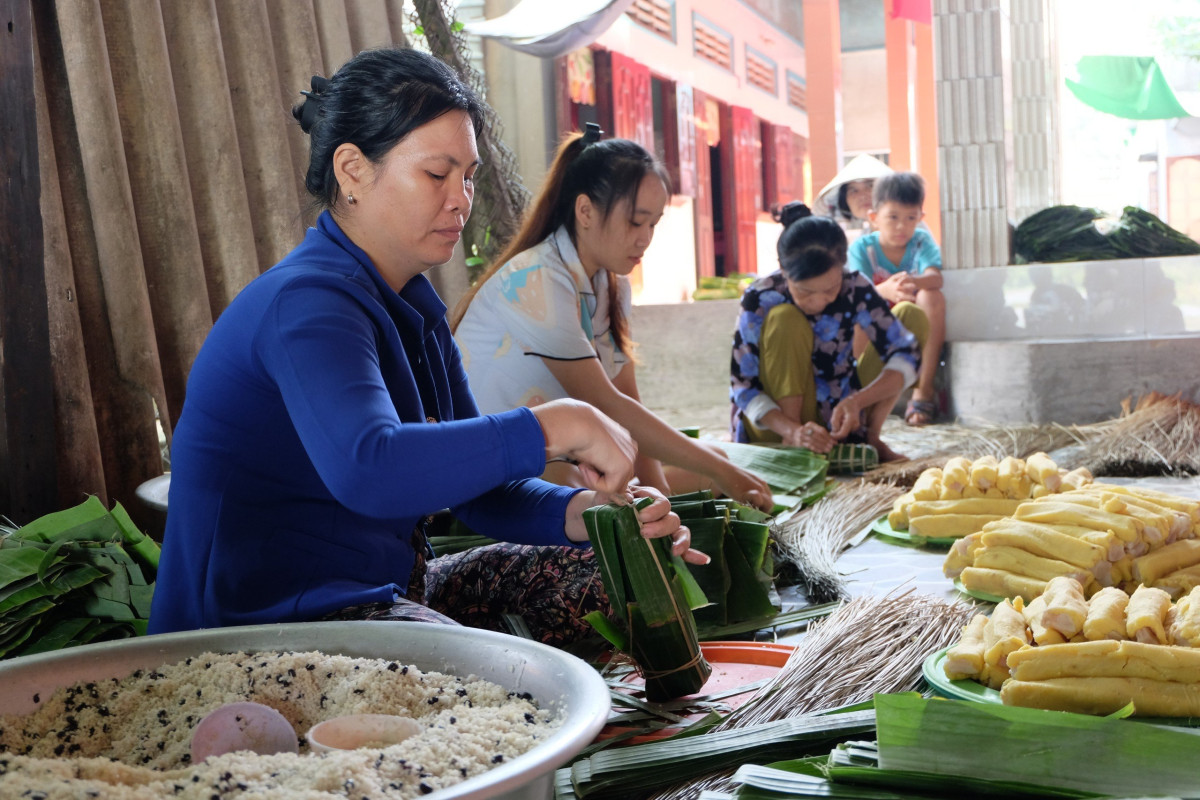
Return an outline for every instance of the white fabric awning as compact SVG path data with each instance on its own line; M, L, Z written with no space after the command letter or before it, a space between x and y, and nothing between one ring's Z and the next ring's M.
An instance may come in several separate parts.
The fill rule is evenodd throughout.
M464 31L495 40L509 47L538 57L555 58L592 42L607 30L632 4L633 0L523 0L505 14L497 18L463 23Z

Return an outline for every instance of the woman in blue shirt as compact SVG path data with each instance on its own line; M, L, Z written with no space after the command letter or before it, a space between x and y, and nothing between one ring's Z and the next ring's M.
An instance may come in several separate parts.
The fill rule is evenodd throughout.
M184 408L173 439L168 518L150 625L151 632L335 617L439 619L470 600L424 589L424 519L448 507L480 534L529 545L560 545L559 553L587 543L581 513L589 506L626 495L637 451L628 434L587 404L567 401L481 417L446 322L445 307L422 272L450 258L471 208L483 106L442 62L414 50L380 49L357 54L328 81L318 78L294 113L310 137L309 191L325 209L301 243L278 264L249 284L219 317L192 368ZM702 562L664 497L640 513L646 536L673 536L675 551ZM534 478L556 457L580 462L591 490L570 490ZM503 560L522 559L542 569L545 547L504 550ZM577 558L563 561L581 572L574 586L593 587L594 570ZM604 592L580 588L596 608ZM510 579L528 584L528 571L509 570Z

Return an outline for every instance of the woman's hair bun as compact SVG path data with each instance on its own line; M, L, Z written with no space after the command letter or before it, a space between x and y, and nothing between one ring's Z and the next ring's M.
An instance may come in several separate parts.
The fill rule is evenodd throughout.
M786 228L796 221L807 217L812 216L812 212L808 206L799 201L793 201L784 205L775 212L774 217L779 222Z
M311 91L300 91L305 99L293 108L293 116L299 121L302 131L308 134L317 121L324 93L330 84L329 80L323 77L315 75L311 77Z

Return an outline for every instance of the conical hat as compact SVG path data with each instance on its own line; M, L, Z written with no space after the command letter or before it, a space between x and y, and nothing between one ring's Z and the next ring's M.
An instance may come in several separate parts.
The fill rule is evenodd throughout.
M813 214L819 216L835 216L838 189L844 184L858 180L875 179L894 172L887 164L868 154L861 154L850 161L839 172L818 194L813 206Z

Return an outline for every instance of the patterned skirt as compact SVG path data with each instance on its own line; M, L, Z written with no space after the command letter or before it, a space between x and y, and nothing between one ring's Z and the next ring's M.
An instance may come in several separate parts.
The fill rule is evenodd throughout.
M592 549L498 543L436 558L424 563L419 559L410 583L410 597L393 603L371 603L343 609L324 618L340 620L401 620L456 624L507 632L503 617L509 613L522 617L536 640L556 646L566 645L590 633L592 628L581 618L593 611L612 614ZM412 596L423 589L423 597Z

